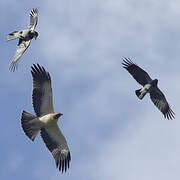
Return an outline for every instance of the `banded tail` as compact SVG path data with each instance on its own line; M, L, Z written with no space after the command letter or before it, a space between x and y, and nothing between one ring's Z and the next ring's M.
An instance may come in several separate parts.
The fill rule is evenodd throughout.
M25 111L22 112L21 121L21 125L24 132L29 138L29 140L30 138L33 142L38 133L40 129L36 127L35 126L37 117Z

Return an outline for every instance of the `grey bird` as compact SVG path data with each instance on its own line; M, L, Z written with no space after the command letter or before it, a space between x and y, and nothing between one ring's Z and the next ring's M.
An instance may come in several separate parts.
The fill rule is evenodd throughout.
M68 169L71 159L70 151L69 149L65 138L58 126L57 124L58 120L58 118L62 116L64 114L60 113L56 113L54 112L52 95L51 78L49 73L42 67L39 64L35 65L35 64L30 68L32 68L31 72L33 79L33 83L32 98L34 110L36 115L33 115L25 111L22 112L21 121L21 125L24 132L30 140L34 141L39 131L40 131L41 136L47 148L48 148L55 160L56 166L62 173Z
M130 73L137 82L143 86L142 88L135 91L136 94L138 98L142 100L144 96L148 93L150 94L150 98L156 107L163 113L164 117L168 119L168 120L171 119L175 118L175 114L170 107L164 95L158 87L157 84L158 84L158 80L156 79L152 80L148 73L146 72L134 63L128 58L124 58L122 63L123 67L124 68Z
M12 40L18 38L19 38L19 40L14 57L12 59L9 66L10 71L14 71L13 72L17 69L18 65L18 61L19 59L23 54L29 46L31 42L31 41L34 37L36 39L38 36L38 32L35 31L35 28L37 24L38 20L38 10L36 9L32 9L30 12L29 17L30 15L30 23L26 29L19 31L15 31L7 35L6 40L7 41Z

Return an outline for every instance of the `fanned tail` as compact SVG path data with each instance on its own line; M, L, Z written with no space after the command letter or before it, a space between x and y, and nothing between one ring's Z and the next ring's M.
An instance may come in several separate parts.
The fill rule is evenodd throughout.
M138 98L142 100L144 96L145 96L147 92L146 91L142 91L142 89L139 89L135 91L136 94Z
M29 140L30 138L33 142L38 133L40 129L39 128L35 128L34 126L34 122L37 117L25 111L22 112L21 121L21 125L24 132L29 138Z

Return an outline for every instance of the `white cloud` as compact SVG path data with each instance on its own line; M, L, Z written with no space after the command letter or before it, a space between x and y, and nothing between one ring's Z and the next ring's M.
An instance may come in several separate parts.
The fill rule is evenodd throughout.
M150 113L146 113L143 117L147 117L146 118L139 120L135 117L134 121L138 122L138 126L129 128L125 133L122 139L121 132L112 137L112 139L101 144L102 148L100 152L98 157L99 161L98 162L99 168L98 177L101 179L111 179L109 178L118 179L168 179L172 178L177 180L179 176L178 163L180 159L179 158L178 153L180 149L180 146L178 142L179 131L178 127L180 122L176 121L163 121L157 118Z

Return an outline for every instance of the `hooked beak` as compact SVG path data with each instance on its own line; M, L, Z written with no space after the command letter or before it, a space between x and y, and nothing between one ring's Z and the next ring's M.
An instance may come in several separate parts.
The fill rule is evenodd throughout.
M57 119L64 114L60 113L58 113L54 115L54 118Z

